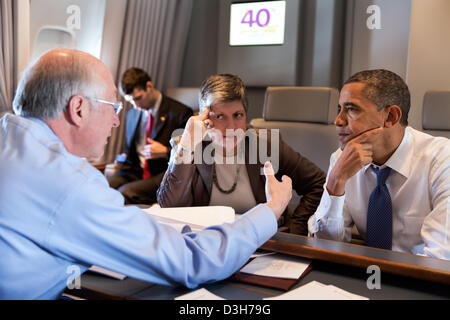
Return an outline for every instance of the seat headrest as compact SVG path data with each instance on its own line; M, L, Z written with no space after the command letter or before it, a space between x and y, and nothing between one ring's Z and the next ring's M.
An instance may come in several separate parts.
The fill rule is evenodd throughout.
M266 92L264 106L264 119L267 121L285 121L310 122L328 124L332 124L337 116L337 109L339 97L338 90L334 88L322 87L267 87Z
M200 88L196 87L172 87L174 88L169 88L165 91L167 96L180 102L191 108L194 112L199 110L199 104L198 100L199 92Z
M423 102L422 123L423 129L428 130L450 130L450 90L432 90L425 93Z

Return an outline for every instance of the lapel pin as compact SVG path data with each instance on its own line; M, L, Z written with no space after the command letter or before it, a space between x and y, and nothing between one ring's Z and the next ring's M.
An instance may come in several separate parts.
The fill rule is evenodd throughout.
M166 121L166 118L163 116L161 116L160 119L160 121L164 121L162 122Z

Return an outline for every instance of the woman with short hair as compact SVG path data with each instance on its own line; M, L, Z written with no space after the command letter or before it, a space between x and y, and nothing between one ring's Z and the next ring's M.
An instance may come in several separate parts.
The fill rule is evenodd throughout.
M247 124L247 116L248 104L245 93L245 85L238 76L229 74L211 75L202 85L199 94L200 115L191 117L182 136L172 140L173 150L169 165L157 194L158 202L162 207L201 206L230 206L240 215L257 204L266 202L265 187L265 178L262 169L266 160L271 160L276 176L279 180L284 174L292 178L293 189L303 197L287 222L285 212L279 221L279 225L288 226L290 232L306 235L308 218L314 213L321 199L325 177L324 172L313 163L288 146L281 138L277 130L254 129Z

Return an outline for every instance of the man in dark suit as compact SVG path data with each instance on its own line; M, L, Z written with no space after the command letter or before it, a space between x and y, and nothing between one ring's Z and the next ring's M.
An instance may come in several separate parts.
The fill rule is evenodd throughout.
M117 189L123 194L126 204L150 204L156 202L156 192L161 182L167 166L170 153L170 140L175 130L184 128L188 119L193 115L192 109L164 95L154 87L150 76L143 70L136 68L130 68L123 74L120 86L121 94L135 106L126 113L126 144L122 153L116 157L118 172L108 180L111 187Z

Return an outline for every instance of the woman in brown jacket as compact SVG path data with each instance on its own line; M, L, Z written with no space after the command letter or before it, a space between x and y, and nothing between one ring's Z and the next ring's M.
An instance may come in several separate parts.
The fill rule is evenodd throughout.
M182 136L172 140L172 156L167 170L157 193L158 203L163 207L223 205L233 207L236 213L243 213L257 204L266 202L265 187L265 178L262 169L267 160L271 160L277 179L287 174L292 180L292 185L301 200L287 223L284 213L278 224L287 226L292 233L307 235L307 219L314 213L320 201L325 181L325 173L313 163L288 146L280 137L278 130L253 129L247 125L246 117L248 105L245 94L245 86L239 77L227 74L210 76L201 86L199 98L201 115L190 118Z

